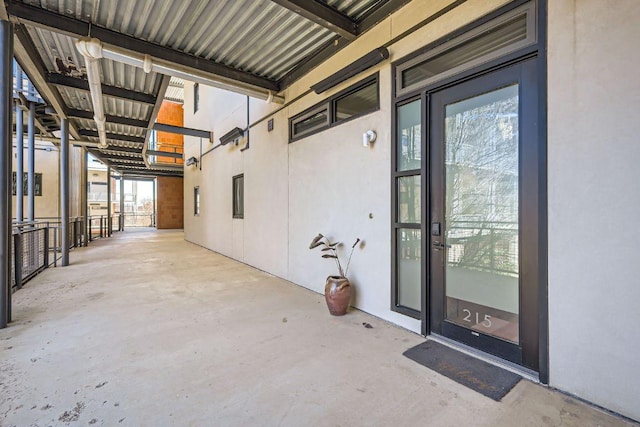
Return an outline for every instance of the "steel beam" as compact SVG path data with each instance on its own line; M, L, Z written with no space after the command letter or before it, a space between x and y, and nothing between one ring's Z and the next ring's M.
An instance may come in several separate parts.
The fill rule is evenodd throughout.
M27 195L27 221L34 221L35 217L35 103L29 103L28 124L27 161L27 186L28 190Z
M213 140L211 131L189 128L167 124L157 123L153 123L153 130L160 132L164 132L178 134L203 138L209 139L211 141Z
M70 218L69 205L69 142L68 119L62 119L61 123L60 160L60 204L61 226L61 252L62 256L61 261L62 266L69 266L69 222Z
M13 24L5 20L0 20L0 200L0 329L6 328L11 319L11 294L12 290L11 269L12 211L11 205L12 201L11 180L12 176L12 148L13 76L13 69L12 65L13 53Z
M109 155L104 152L113 152L130 153L134 153L142 155L142 153L141 148L123 147L116 146L112 145L109 145L109 147L104 149L99 149L102 156L107 156ZM97 147L93 147L91 148L98 149Z
M108 154L103 152L102 155L106 158L110 160L130 160L143 162L142 156L141 153L136 153L139 155L135 155L132 153L123 155L119 154L118 155L114 154Z
M180 159L183 158L183 153L175 153L163 151L155 150L146 150L146 155L156 156L161 157L167 157Z
M120 159L112 157L108 159L111 164L123 166L121 165L129 166L142 167L146 167L142 159L143 158L139 158L134 160L124 159Z
M210 74L214 78L219 78L229 81L237 81L276 92L278 88L276 82L269 79L251 74L201 57L197 57L174 49L149 42L86 22L37 7L25 4L21 2L10 1L7 6L8 14L18 19L22 23L64 34L74 37L84 37L88 34L99 39L104 43L123 48L135 52L148 55Z
M330 7L322 3L308 0L271 0L275 3L315 23L332 31L348 40L354 40L358 34L358 28L356 22L352 21L349 17Z
M24 141L23 118L23 111L20 104L16 103L15 113L16 129L16 166L17 164L16 173L16 220L21 223L24 219L24 213L23 209L24 203L23 174L24 176Z
M149 124L146 120L141 120L123 117L121 116L105 115L106 121L110 123L123 125L144 128L147 128ZM94 114L92 111L84 110L73 109L69 109L67 113L70 118L77 118L84 119L93 120Z
M314 53L301 62L278 81L278 86L281 91L287 88L296 81L330 57L350 44L352 40L343 36L338 36L328 42ZM367 14L358 24L357 28L358 36L369 30L405 5L411 0L388 0Z
M155 104L156 100L156 96L147 93L137 92L123 88L109 85L102 83L101 87L103 95L149 104ZM88 92L90 90L88 81L83 79L66 76L58 73L47 73L45 77L48 84L49 83L58 86L72 88Z
M107 139L131 142L139 144L144 144L144 138L120 134L106 133ZM98 138L98 132L94 130L84 129L80 129L79 132L80 135L86 137L93 137Z

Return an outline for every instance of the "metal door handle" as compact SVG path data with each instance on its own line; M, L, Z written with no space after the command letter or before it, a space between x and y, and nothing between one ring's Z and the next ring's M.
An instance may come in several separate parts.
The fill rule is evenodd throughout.
M443 248L449 248L452 246L438 241L433 241L431 245L435 248L433 249L439 250Z

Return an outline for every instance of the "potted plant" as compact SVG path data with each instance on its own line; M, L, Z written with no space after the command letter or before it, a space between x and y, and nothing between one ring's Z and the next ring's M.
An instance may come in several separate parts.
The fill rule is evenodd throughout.
M325 298L330 313L335 316L340 316L345 314L349 306L351 298L351 286L347 276L352 255L355 248L361 240L358 237L351 247L348 259L344 270L338 254L338 247L342 244L339 242L332 242L322 234L318 234L311 242L309 249L314 249L322 246L322 258L335 260L338 270L339 275L331 275L327 277L325 288Z

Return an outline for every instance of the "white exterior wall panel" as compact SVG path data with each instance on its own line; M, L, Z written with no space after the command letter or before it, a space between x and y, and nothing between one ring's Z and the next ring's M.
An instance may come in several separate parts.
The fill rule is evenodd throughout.
M549 291L550 379L553 386L633 418L640 419L640 311L637 306L640 299L640 228L637 223L640 206L640 122L637 117L637 107L640 103L637 69L640 64L640 24L640 4L634 0L616 1L587 0L578 2L563 0L549 2L548 105Z

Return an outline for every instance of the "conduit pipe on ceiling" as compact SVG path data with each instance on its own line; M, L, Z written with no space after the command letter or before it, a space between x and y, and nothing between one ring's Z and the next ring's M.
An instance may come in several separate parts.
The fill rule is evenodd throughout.
M99 44L94 43L89 39L82 38L76 42L76 48L84 58L86 63L87 76L94 113L94 121L96 122L99 139L99 148L107 148L108 146L106 139L106 119L104 112L99 65L99 59L103 57Z
M217 88L222 89L260 99L270 103L284 104L285 98L268 90L219 76L214 78L208 73L158 58L110 45L106 45L96 38L83 38L78 40L76 46L82 45L92 52L95 52L96 57L110 59L143 69L147 73L152 71Z

